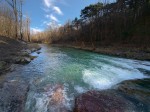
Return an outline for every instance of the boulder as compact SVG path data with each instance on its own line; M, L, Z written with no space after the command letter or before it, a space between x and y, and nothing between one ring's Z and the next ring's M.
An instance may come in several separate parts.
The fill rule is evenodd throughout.
M27 49L23 50L21 52L22 57L23 56L29 56L31 54L31 50Z
M3 70L5 68L6 64L6 62L2 61L0 61L0 70Z
M25 82L20 82L16 80L12 80L8 82L5 82L2 86L1 84L0 93L0 112L24 112L25 108L25 104L27 96L27 93L29 89L29 85Z
M15 63L18 64L27 64L31 62L31 59L28 57L18 57L15 59Z
M38 51L35 53L39 54L42 52Z
M136 108L133 103L126 99L120 94L119 95L118 91L114 90L108 90L104 91L90 91L86 93L82 94L75 99L75 105L74 112L127 112L136 111Z
M10 70L10 65L4 61L0 61L0 75L6 71Z
M34 52L38 50L34 48L33 48L31 50L32 54Z
M139 107L139 110L145 112L150 112L147 110L150 110L150 80L148 77L147 79L143 79L131 80L124 81L117 85L116 89L130 97L134 99L138 100L138 103L136 103L138 109Z
M38 57L36 56L29 56L30 59L33 60Z

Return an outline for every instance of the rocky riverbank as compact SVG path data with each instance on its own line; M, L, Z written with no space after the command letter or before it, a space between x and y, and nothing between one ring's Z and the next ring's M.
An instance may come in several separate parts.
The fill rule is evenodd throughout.
M75 107L74 112L133 112L131 111L138 112L149 112L150 108L150 89L149 91L150 85L150 79L140 79L138 80L130 80L122 82L116 86L115 87L114 89L105 90L101 91L90 91L82 94L77 97L75 101Z
M40 48L41 47L37 44L33 44L27 43L23 41L16 40L6 37L0 36L0 75L1 75L7 71L11 70L13 69L12 65L15 64L26 64L30 62L36 57L30 55L31 53L39 50Z
M102 54L107 55L115 56L120 57L132 59L142 60L146 60L149 61L150 59L150 48L148 47L135 46L127 45L110 45L96 46L96 47L91 45L90 43L83 44L81 43L60 43L56 44L52 44L52 46L67 47L74 48L82 50L84 50L88 51Z
M17 65L19 64L23 65L31 62L35 57L30 55L33 52L37 52L39 53L40 46L36 44L33 44L27 43L23 41L16 40L6 37L4 37L0 36L0 112L24 112L27 95L29 88L29 83L25 81L17 79L12 79L14 80L9 79L8 75L5 75L7 71L8 72L13 71L15 68L16 63Z

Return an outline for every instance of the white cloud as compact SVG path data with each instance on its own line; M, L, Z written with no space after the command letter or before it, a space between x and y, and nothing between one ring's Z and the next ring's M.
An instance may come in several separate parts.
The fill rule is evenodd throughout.
M59 7L55 5L57 1L59 3L61 1L53 0L43 0L45 7L42 9L46 12L50 11L50 9L54 11L56 14L63 15L63 13L60 8L61 7Z
M51 14L50 16L49 16L52 21L59 22L59 21L55 16Z
M56 6L54 6L53 9L57 14L62 15L63 15L63 14L60 8Z
M51 19L52 21L59 22L59 20L52 14L48 15L47 15L44 17ZM45 22L46 22L46 21L45 20Z
M31 28L31 32L32 34L36 34L42 32L42 29L41 29L37 27L33 28Z
M47 15L44 17L51 19L52 21L59 22L59 20L52 14L48 15ZM46 22L46 21L45 20L45 22Z
M49 26L50 26L52 22L50 21L44 21L43 24Z
M45 15L46 18L50 18L50 15L46 14L48 15Z
M43 25L51 26L55 25L53 26L62 26L58 24L60 23L58 22L60 22L56 15L56 14L59 15L63 15L63 13L60 7L56 6L59 4L63 4L64 2L64 0L43 0L44 6L42 9L44 10L45 14L45 18L47 18L43 23Z
M49 21L48 23L48 21L44 21L43 24L45 24L49 27L47 28L54 29L61 27L63 25L56 23L58 22L53 21Z
M54 0L44 0L44 2L45 6L49 8L51 5L52 7L52 1Z

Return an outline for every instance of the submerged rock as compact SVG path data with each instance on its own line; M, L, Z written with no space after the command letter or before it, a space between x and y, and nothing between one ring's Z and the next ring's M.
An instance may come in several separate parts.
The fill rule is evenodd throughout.
M64 86L59 84L54 85L56 86L47 85L49 86L45 87L45 91L48 91L46 92L48 97L49 97L48 112L70 112L70 110L68 108L67 106L66 108L67 102L68 104L65 93Z
M134 111L136 112L136 108L134 104L128 100L122 95L117 91L115 90L108 90L104 91L90 91L81 95L76 98L75 103L75 107L74 112L129 112Z

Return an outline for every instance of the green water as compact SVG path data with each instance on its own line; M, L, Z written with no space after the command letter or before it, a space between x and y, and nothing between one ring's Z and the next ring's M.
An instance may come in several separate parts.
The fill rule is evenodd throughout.
M14 77L9 79L12 80L16 78L16 77L22 80L24 80L30 83L30 88L28 93L28 97L26 103L25 112L60 112L63 110L72 110L74 105L74 97L89 90L100 90L112 88L117 84L125 80L132 79L140 79L144 78L149 77L144 71L150 71L150 62L125 59L112 57L84 51L69 48L65 48L53 47L46 45L42 45L42 49L39 55L35 53L33 55L39 56L29 64L18 68L17 70L11 73ZM52 101L52 97L57 89L59 87L63 96L63 101L60 103L55 103ZM142 71L139 70L142 69Z

